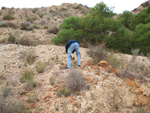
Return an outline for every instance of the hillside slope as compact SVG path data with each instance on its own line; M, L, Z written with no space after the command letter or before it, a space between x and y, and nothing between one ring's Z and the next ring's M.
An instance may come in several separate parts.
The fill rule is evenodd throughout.
M18 100L24 100L27 109L32 109L32 112L40 109L41 113L50 112L63 113L74 111L74 112L99 113L99 112L108 113L109 112L124 113L128 112L135 113L141 110L148 111L150 110L150 84L146 82L142 82L132 77L127 77L123 78L117 74L115 70L109 71L107 70L111 67L105 67L96 65L92 65L91 60L86 53L87 49L83 48L79 48L82 55L81 62L82 65L80 69L76 67L76 56L77 55L73 54L74 60L72 60L72 66L82 73L84 79L87 84L86 88L79 92L73 93L69 96L65 97L65 96L58 97L58 91L65 83L66 78L71 71L66 69L66 58L67 56L64 50L64 47L51 45L41 45L34 47L25 47L25 46L9 44L10 45L0 45L0 89L11 89L6 99L13 99L12 101L14 102ZM36 81L37 85L35 88L31 88L25 83L20 82L22 75L22 73L26 72L26 69L30 69L34 72L35 76L34 80ZM30 52L31 51L35 53L36 59L34 63L30 65L26 62L24 53ZM38 73L36 69L38 62L45 62L46 66L43 73ZM146 63L150 62L147 58L142 57L138 57L142 61ZM125 55L124 57L129 59L132 56ZM53 84L51 80L53 80Z

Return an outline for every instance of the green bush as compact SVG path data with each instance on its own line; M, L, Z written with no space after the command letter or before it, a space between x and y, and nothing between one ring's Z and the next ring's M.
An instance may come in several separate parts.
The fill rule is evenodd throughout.
M66 42L72 39L75 39L79 41L80 41L83 35L83 32L80 30L74 31L76 30L70 29L66 29L62 30L58 32L56 37L51 40L53 42L58 45L59 44L63 44L68 43Z
M133 14L132 13L128 11L124 11L123 14L120 15L118 19L125 27L130 28L130 24L133 17Z
M107 47L109 48L113 48L114 50L118 50L120 52L126 53L130 53L131 51L131 47L132 49L131 45L131 41L132 37L131 39L132 34L131 33L128 29L123 26L121 28L116 30L116 31L112 36L112 37L107 38L106 43L107 43Z
M3 10L7 8L3 6L1 9Z
M107 5L102 2L98 3L97 3L95 7L90 9L89 14L93 16L106 17L112 17L114 14L112 10L113 10L113 8L109 8Z
M3 15L3 20L14 20L15 19L12 15L8 14L4 16Z
M80 22L80 18L78 17L69 17L65 19L64 20L62 24L61 24L59 28L60 28L60 30L66 29L70 29L77 30L81 28Z
M133 30L137 27L135 26L141 23L144 24L146 24L150 22L150 3L147 8L147 9L142 10L142 11L135 15L133 17L131 20L130 28Z
M133 33L133 38L132 43L133 49L137 49L136 48L140 49L140 52L144 53L146 56L146 52L147 54L150 50L150 24L144 25L146 24L140 24L138 25L137 25L134 32Z

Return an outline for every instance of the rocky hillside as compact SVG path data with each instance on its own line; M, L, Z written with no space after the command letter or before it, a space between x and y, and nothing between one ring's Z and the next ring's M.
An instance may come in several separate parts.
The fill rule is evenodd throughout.
M138 7L136 8L132 11L131 10L132 14L136 14L142 11L142 10L147 8L150 2L150 1L147 1L143 3Z
M150 111L150 58L136 55L115 54L110 56L110 62L103 60L94 65L91 58L87 53L89 49L80 47L81 59L81 67L76 66L77 59L75 52L72 56L72 69L66 69L67 63L65 50L64 46L58 46L50 44L49 40L56 35L56 29L52 31L51 27L57 28L63 19L71 15L74 16L82 16L89 10L88 8L78 4L63 4L60 6L54 6L45 8L33 9L11 9L3 8L0 12L0 51L0 113L12 113L20 112L43 113L128 113L144 113ZM6 16L7 14L12 16L12 17ZM9 21L5 17L9 17ZM119 59L122 62L118 62ZM125 67L124 69L120 67ZM17 44L10 44L15 43ZM36 45L38 46L31 46Z
M17 37L20 38L26 37L37 41L38 39L39 43L46 44L50 42L50 38L54 37L58 30L59 25L61 24L64 19L70 16L78 16L80 17L86 14L89 9L89 8L84 6L80 4L74 4L64 3L63 5L57 6L46 7L29 9L20 9L8 8L2 7L2 9L0 11L0 42L3 42L4 38L8 38L10 33L14 34L15 36L17 33Z
M136 75L132 76L128 76L126 72L123 78L120 74L121 70L113 68L104 61L94 66L91 59L87 54L88 49L80 48L80 51L82 55L81 60L81 68L76 67L76 55L73 53L72 66L75 70L74 74L80 72L83 79L79 78L75 78L81 82L86 83L85 87L81 91L77 91L68 96L66 90L64 89L66 82L67 77L72 75L69 73L73 70L66 70L66 60L67 56L64 50L64 47L51 45L41 45L34 47L29 47L18 45L8 44L10 45L4 45L0 44L0 83L1 95L9 102L24 101L26 109L33 111L31 112L52 113L68 113L72 112L77 113L83 112L90 113L99 113L101 112L106 113L110 112L123 113L129 112L130 113L136 113L141 111L145 111L145 112L150 110L150 89L149 78L147 82L140 79L136 79ZM137 60L141 62L145 65L150 64L150 60L145 57L137 57ZM124 59L132 59L132 55L127 55L119 54L118 58L120 57ZM33 79L26 77L25 76L29 76L33 75L35 77ZM33 82L25 82L26 79L29 79Z

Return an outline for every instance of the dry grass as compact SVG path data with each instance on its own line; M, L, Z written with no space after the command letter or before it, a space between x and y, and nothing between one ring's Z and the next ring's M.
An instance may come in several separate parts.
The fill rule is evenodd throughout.
M50 28L47 29L48 34L49 33L58 34L56 33L60 30L59 29L56 25L52 25L48 27Z
M2 97L0 97L0 113L19 113L24 112L25 113L27 111L24 106L23 103L20 102L14 103L11 99L7 100Z
M36 59L36 55L35 51L31 50L28 52L27 51L26 62L31 65L32 64L33 64Z
M5 98L9 96L11 91L11 88L4 87L2 90L2 96Z
M69 92L70 93L71 93L82 90L85 86L85 82L83 78L82 74L79 70L73 69L71 69L69 74L66 78L66 87Z
M63 86L57 90L57 96L61 97L63 95L66 97L70 95L70 94L65 86Z
M124 59L120 59L115 56L113 52L112 52L108 55L107 56L107 60L109 65L110 65L114 68L123 68Z
M87 53L93 60L93 64L97 64L99 61L107 59L106 58L106 56L107 54L105 50L106 49L105 44L101 44L97 46L91 46L89 51Z
M137 58L138 57L133 56L133 58L132 57L131 61L128 62L126 67L122 69L121 74L122 77L130 77L131 76L139 80L144 81L142 80L149 82L150 82L150 65L147 65L143 63L140 63ZM134 58L134 60L132 59Z
M31 89L37 86L38 84L34 79L34 74L32 70L31 69L27 69L20 75L22 75L20 81L20 82L25 83L27 83L25 85L25 89L30 89L31 87Z
M37 61L36 67L35 67L37 72L39 73L43 73L46 67L46 63L39 61L38 63Z

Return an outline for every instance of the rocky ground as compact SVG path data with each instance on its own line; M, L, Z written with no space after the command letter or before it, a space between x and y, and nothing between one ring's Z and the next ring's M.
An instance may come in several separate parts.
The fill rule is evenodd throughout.
M55 112L58 113L66 113L70 112L79 113L83 112L90 113L100 113L98 112L106 113L110 112L123 113L130 112L128 113L138 112L141 110L150 111L150 86L149 82L141 82L133 77L122 77L115 73L120 71L116 69L111 69L111 71L108 71L109 66L103 64L103 62L96 65L92 65L91 60L86 53L87 49L83 48L79 48L82 55L81 62L81 68L76 67L76 56L77 55L73 54L74 60L72 60L72 67L76 69L81 72L86 83L86 87L82 91L73 93L69 96L65 97L63 94L60 98L58 95L58 89L64 85L66 77L71 71L66 69L66 59L67 55L66 55L64 46L46 45L40 45L35 47L31 47L11 44L5 45L1 44L0 47L0 89L8 88L11 89L6 100L10 97L13 98L13 101L20 100L25 102L27 109L32 109L32 112L37 112L37 110L43 113ZM30 89L26 88L26 84L20 82L21 75L25 70L30 68L35 74L35 80L38 85L34 88ZM33 64L26 64L23 55L24 51L32 51L36 55L36 59ZM47 64L43 73L38 73L36 70L36 66L38 61L45 62ZM54 84L51 83L50 79L54 79ZM150 61L146 58L144 58L146 63ZM123 57L130 57L127 55L123 55ZM30 102L31 97L33 102Z

